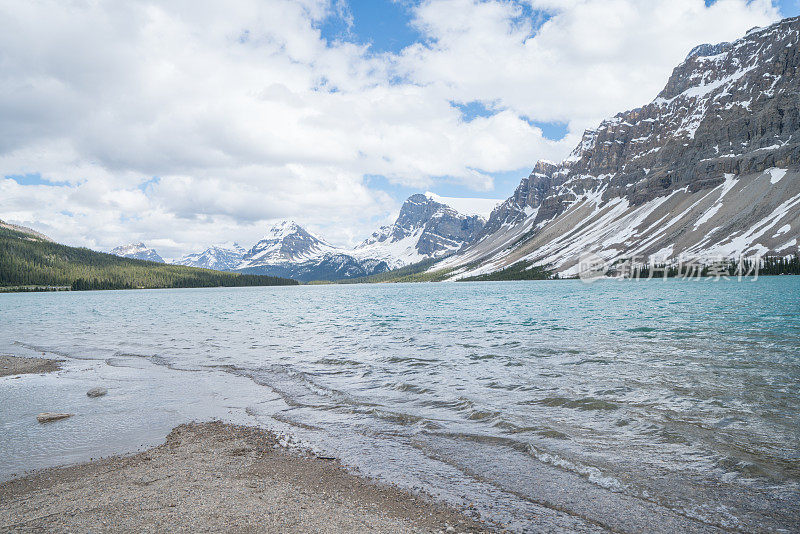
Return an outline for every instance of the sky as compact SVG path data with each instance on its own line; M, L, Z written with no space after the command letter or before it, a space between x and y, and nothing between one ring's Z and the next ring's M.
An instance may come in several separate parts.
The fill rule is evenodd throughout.
M120 244L142 240L169 259L231 241L250 248L276 220L291 218L335 244L351 247L394 218L405 197L428 191L443 197L505 199L540 158L559 162L575 147L583 130L616 113L649 103L663 87L671 72L695 45L737 39L749 29L800 14L799 0L253 0L205 1L0 0L0 219L34 228L61 242L106 251Z

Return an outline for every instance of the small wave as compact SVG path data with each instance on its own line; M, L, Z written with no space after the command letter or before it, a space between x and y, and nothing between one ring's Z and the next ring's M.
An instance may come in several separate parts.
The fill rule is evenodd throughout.
M501 358L501 356L494 354L481 354L473 353L468 356L469 360L475 361L492 360L497 358Z
M504 419L500 419L493 424L493 426L500 429L505 433L512 434L516 434L530 432L534 432L540 430L536 427L529 427L531 426L521 427Z
M392 363L405 364L412 367L422 367L431 365L441 362L437 359L429 359L406 356L392 356L384 359L388 363Z
M497 389L509 391L515 391L524 387L520 384L503 384L497 381L493 381L489 383L488 382L487 387L493 389Z
M402 382L404 383L396 383L389 386L398 391L407 392L418 394L423 394L432 393L433 390L413 384Z
M482 421L495 419L500 417L503 413L496 411L491 411L473 410L468 413L467 418L469 420L478 421Z
M322 358L315 361L314 363L320 365L350 366L355 367L363 366L365 363L345 358L334 358Z
M546 429L536 432L541 436L546 438L564 440L568 440L570 439L568 435L553 429Z
M470 410L474 407L474 403L468 399L462 398L446 401L438 400L425 400L418 403L420 406L427 407L448 409L460 412L466 410Z
M576 399L571 399L564 397L546 397L546 398L523 402L523 404L538 405L549 407L562 407L588 411L597 410L604 410L611 411L616 410L620 407L615 403L592 397L588 397Z
M131 365L130 358L121 357L113 356L105 359L105 364L110 367L125 368L139 368L135 365Z
M601 358L587 358L589 359L584 359L577 362L576 361L574 365L581 365L594 363L595 364L599 364L606 365L611 363L609 360Z
M627 329L626 330L627 332L638 333L642 333L653 332L657 331L657 329L653 327L646 327L642 326L644 327L638 327Z
M593 483L604 488L616 492L622 492L624 487L616 478L606 475L596 467L581 465L565 459L553 453L541 451L532 445L528 446L528 453L539 461L576 473L583 476Z
M373 408L365 412L377 417L382 420L402 425L403 426L411 426L422 422L424 419L423 417L401 412L392 411L381 408Z

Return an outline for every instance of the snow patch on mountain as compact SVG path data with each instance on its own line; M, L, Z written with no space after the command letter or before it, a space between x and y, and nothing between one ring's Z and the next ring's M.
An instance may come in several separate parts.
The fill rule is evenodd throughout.
M122 257L156 262L161 263L165 263L164 259L153 249L149 248L142 242L138 242L119 246L111 250L111 254L112 254Z
M231 244L223 244L213 245L199 253L188 254L172 263L180 265L224 271L230 271L236 269L242 261L242 260L247 251L237 243Z
M394 224L382 227L352 251L353 255L359 258L375 258L386 262L392 269L432 258L438 258L454 253L467 244L473 241L483 227L485 221L481 216L465 214L438 200L446 198L427 193L413 195L405 201ZM472 202L471 209L485 210L486 204Z
M328 243L299 225L295 221L285 220L271 226L265 237L257 243L244 255L240 268L287 263L297 263L321 257L328 253L340 253L342 250Z

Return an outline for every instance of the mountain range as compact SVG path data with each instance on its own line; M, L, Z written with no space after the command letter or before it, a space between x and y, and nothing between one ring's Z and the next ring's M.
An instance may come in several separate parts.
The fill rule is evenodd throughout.
M231 271L237 268L247 251L237 243L229 245L213 245L199 253L189 254L172 263L182 265L224 271Z
M156 262L159 263L165 263L164 259L153 249L149 248L142 242L138 242L125 245L119 246L111 250L111 254L126 258L137 259Z
M346 279L373 275L428 259L440 258L452 254L475 239L485 224L485 219L479 215L469 215L461 213L444 203L442 198L429 193L412 195L404 203L394 224L382 227L353 249L336 247L293 221L282 221L269 228L264 238L247 251L237 244L212 246L201 252L187 255L173 263L188 266L253 274L261 274L291 278L301 281ZM164 262L155 250L148 248L141 242L114 248L111 253L124 257Z

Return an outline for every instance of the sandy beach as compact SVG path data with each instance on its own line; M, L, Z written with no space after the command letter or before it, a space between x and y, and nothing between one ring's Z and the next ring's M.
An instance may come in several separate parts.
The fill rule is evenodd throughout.
M0 485L0 531L99 532L227 531L232 532L319 532L330 533L363 532L405 533L420 532L485 532L486 527L452 510L420 497L352 475L334 461L302 455L279 446L276 436L254 428L211 422L180 425L170 433L164 445L129 457L114 457L78 465L44 470Z
M7 355L0 355L0 377L7 376L31 373L36 373L51 372L60 369L59 360L54 360L39 358L20 357Z
M487 526L431 500L350 473L336 461L282 446L279 436L257 428L214 422L181 424L168 435L163 445L129 456L116 456L76 465L46 469L0 484L0 531L99 532L223 531L236 532L374 532L397 533L434 532L486 532ZM2 370L7 375L58 369L57 363L30 358L3 357Z

